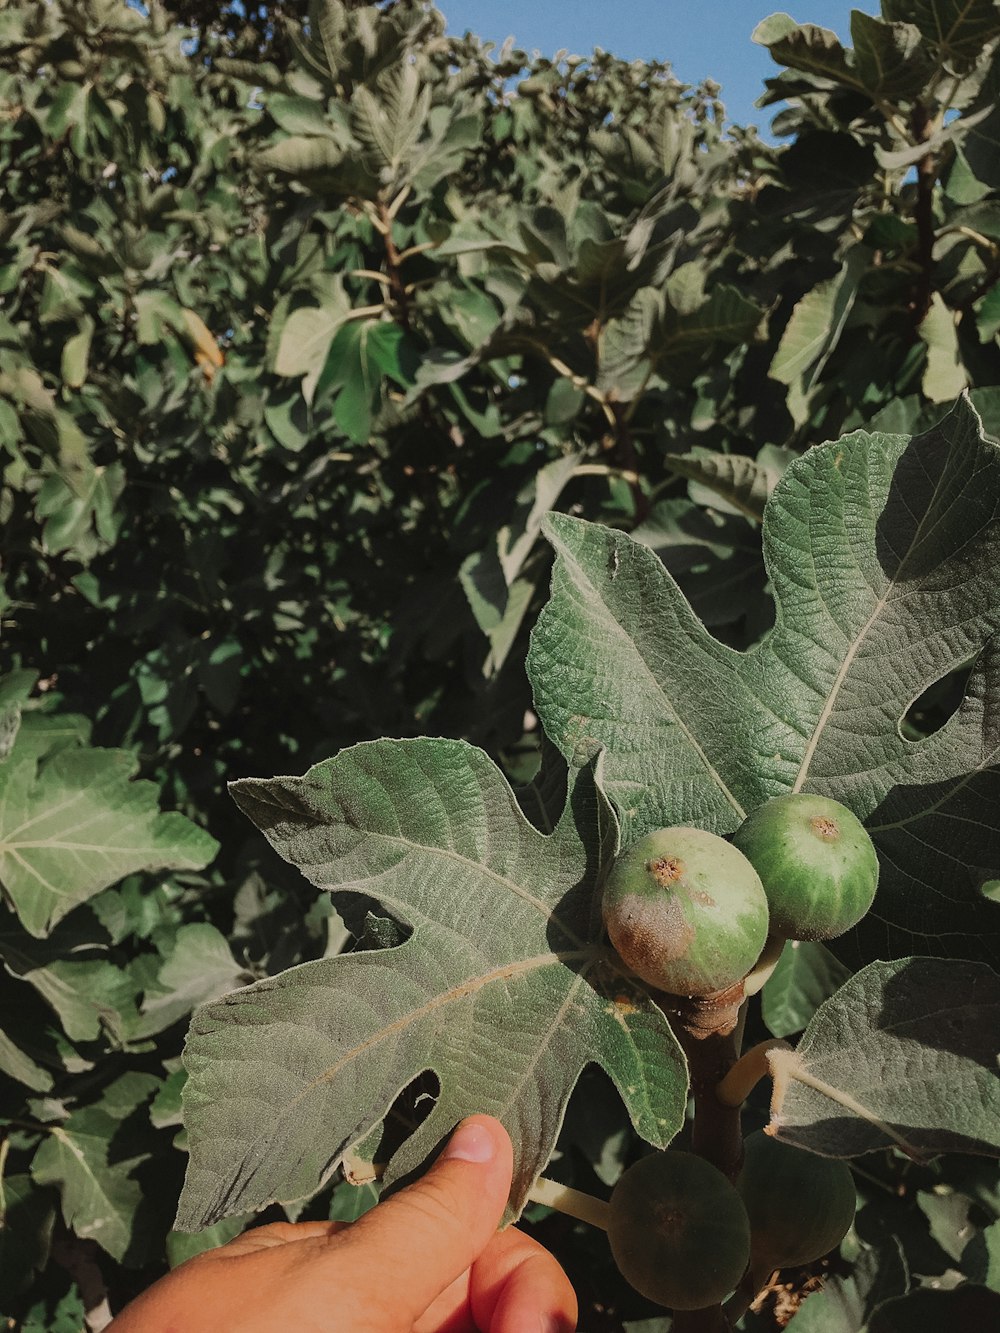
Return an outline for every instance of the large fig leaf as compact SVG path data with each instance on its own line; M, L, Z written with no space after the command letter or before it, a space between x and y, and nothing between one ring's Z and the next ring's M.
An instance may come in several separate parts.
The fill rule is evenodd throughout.
M578 772L555 830L544 835L525 818L508 783L483 752L461 742L421 739L358 744L300 777L234 783L234 797L279 851L320 887L372 898L411 932L402 944L309 962L201 1008L194 1017L184 1058L190 1075L183 1097L192 1156L176 1225L182 1230L201 1228L226 1215L312 1194L350 1149L378 1125L401 1090L424 1070L436 1073L441 1089L433 1111L389 1163L388 1183L416 1167L461 1117L479 1110L502 1118L514 1140L516 1169L510 1207L515 1215L552 1151L572 1088L587 1063L602 1064L616 1084L641 1135L664 1146L683 1123L687 1084L683 1057L661 1012L617 970L602 934L595 884L600 868L617 849L617 824L593 765Z
M964 400L937 427L914 438L858 432L812 450L789 467L764 511L764 554L776 600L775 629L745 655L723 646L708 633L653 553L621 532L556 514L544 521L557 553L551 596L534 633L528 664L538 711L548 734L575 763L604 748L606 789L619 808L626 843L663 824L693 824L727 835L764 800L787 791L815 791L843 801L865 821L880 853L881 880L874 908L855 933L836 942L838 955L855 963L918 953L994 961L1000 959L1000 910L980 889L1000 868L1000 659L990 637L1000 625L1000 582L996 577L1000 499L1000 449L984 439L975 410ZM917 741L904 738L900 722L927 686L976 659L960 709L936 732Z
M1000 1023L1000 977L986 966L928 958L915 958L889 963L874 963L864 968L818 1009L795 1051L773 1051L769 1056L774 1082L769 1133L826 1156L851 1157L894 1145L916 1159L944 1152L964 1152L1000 1156L1000 1089L996 1036Z
M886 19L915 25L926 39L937 48L939 58L960 67L977 60L983 53L984 47L1000 33L1000 15L993 0L883 0L882 9Z

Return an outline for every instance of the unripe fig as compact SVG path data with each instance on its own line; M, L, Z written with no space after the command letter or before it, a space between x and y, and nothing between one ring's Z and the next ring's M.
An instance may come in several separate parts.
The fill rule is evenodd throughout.
M768 932L768 904L757 873L742 854L722 838L698 828L676 827L654 831L632 845L614 862L603 892L603 916L610 940L625 963L649 984L675 995L704 996L726 989L741 979L757 961Z
M747 1267L750 1251L750 1226L740 1195L720 1171L704 1159L690 1153L670 1150L643 1157L624 1172L612 1192L609 1207L608 1235L614 1261L625 1279L646 1298L675 1310L699 1309L719 1303L738 1285Z
M809 1263L838 1246L854 1220L857 1196L851 1171L845 1161L821 1157L780 1141L760 1130L748 1136L744 1143L745 1161L736 1185L750 1219L752 1264L755 1272Z
M770 908L770 930L777 935L800 940L824 940L834 938L856 925L872 906L878 880L878 859L870 837L856 816L841 803L820 795L797 793L776 797L755 810L733 834L732 843L751 861L761 878Z

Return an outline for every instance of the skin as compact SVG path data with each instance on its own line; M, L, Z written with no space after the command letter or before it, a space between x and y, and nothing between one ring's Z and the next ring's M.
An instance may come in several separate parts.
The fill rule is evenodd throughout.
M253 1229L227 1244L185 1262L129 1304L109 1325L107 1333L270 1333L279 1328L308 1333L568 1333L576 1328L577 1304L571 1285L555 1259L542 1246L514 1228L497 1231L509 1194L513 1161L511 1141L499 1121L480 1114L462 1122L437 1161L419 1181L392 1196L353 1224L330 1222L278 1223Z

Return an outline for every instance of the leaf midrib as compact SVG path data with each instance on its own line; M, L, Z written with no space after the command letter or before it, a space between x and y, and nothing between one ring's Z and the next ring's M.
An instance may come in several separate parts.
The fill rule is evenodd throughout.
M676 706L654 673L637 641L629 635L595 585L587 578L579 561L574 559L572 564L585 588L589 590L606 612L606 619L614 629L618 636L631 646L658 694L665 703L667 711L697 756L708 777L712 780L741 820L745 818L747 812L725 782L717 769L711 764L705 751L680 714ZM561 543L565 552L566 545Z
M943 483L950 478L951 461L956 443L950 442L946 458L941 462L932 495L922 514L907 548L865 623L852 641L832 684L808 742L792 790L793 794L801 791L808 777L808 772L826 725L831 717L839 695L852 665L876 620L880 618L892 594L900 583L908 562L922 539L929 516L934 512Z

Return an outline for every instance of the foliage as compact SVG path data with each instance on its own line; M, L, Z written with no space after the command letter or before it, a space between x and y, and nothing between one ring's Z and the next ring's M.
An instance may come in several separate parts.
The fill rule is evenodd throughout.
M877 907L844 941L789 947L749 1018L752 1031L804 1038L796 1076L783 1104L801 1142L861 1161L862 1207L830 1285L795 1317L818 1328L919 1326L995 1291L996 1171L940 1148L995 1151L996 1091L973 1033L988 1033L996 965L995 540L1000 383L1000 177L996 176L998 10L992 1L884 0L882 18L854 13L850 44L776 14L756 31L781 67L765 93L783 148L726 123L716 84L685 89L666 66L571 55L556 61L449 37L429 4L278 4L272 24L238 22L217 3L0 2L0 520L3 524L3 863L0 1204L4 1315L23 1328L79 1327L84 1289L119 1305L173 1260L235 1233L275 1197L290 1215L351 1215L360 1196L329 1178L340 1152L411 1172L465 1107L518 1114L519 1206L539 1168L603 1193L645 1142L665 1146L684 1121L685 1064L661 1010L602 944L595 892L620 840L680 822L726 834L767 797L798 787L840 799L867 822L883 866ZM307 1058L321 1070L360 1027L365 995L373 1026L408 1017L412 1041L373 1051L355 1077L290 1106L276 1049L237 1051L261 1070L259 1101L235 1105L215 1054L238 1040L234 1005L321 1017ZM910 1037L948 1084L949 1121L932 1089L920 1125L894 1122L892 1099L869 1110L893 1133L855 1146L872 1085L843 1041L852 996L871 1057L906 1064L889 1018L913 1012ZM623 1326L657 1314L613 1274L604 1245L529 1211L589 1300ZM491 1058L459 1089L454 1040L501 1007L516 1059L505 1083ZM228 1160L207 1151L212 1116L240 1120ZM327 893L318 896L252 829L240 807ZM191 1133L183 1220L212 1230L169 1235ZM87 812L87 847L71 845L66 800ZM182 1126L182 1033L195 1006L192 1032ZM950 1001L959 990L970 1000L959 1042Z

